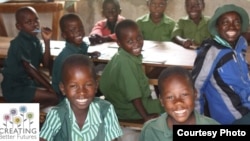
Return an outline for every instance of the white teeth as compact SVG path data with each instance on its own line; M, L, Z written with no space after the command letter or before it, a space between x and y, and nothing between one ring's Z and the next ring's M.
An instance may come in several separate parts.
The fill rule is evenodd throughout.
M36 29L31 32L37 32L38 33L42 31L40 29Z
M84 103L87 102L87 99L76 99L76 101L80 103Z
M230 31L226 32L228 34L226 35L232 36L236 35L236 32L234 31Z
M182 114L187 111L185 110L179 110L177 111L173 111L177 114Z

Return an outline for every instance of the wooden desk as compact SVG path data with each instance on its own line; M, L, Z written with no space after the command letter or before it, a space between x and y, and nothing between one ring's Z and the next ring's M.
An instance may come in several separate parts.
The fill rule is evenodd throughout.
M57 40L60 38L59 21L60 18L63 14L64 7L64 3L62 2L34 2L32 3L4 3L0 4L0 13L2 14L11 13L15 13L18 8L25 6L31 6L36 9L37 12L40 13L52 13L52 28L53 32L52 39ZM1 16L0 21L0 29L1 27L0 34L2 36L8 36L5 28L3 19Z

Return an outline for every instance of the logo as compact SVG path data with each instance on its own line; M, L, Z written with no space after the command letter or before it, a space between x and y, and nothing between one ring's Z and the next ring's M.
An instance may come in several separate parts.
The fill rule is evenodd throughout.
M1 103L0 106L1 111L0 114L0 141L18 141L16 140L23 141L39 141L39 104L37 103Z

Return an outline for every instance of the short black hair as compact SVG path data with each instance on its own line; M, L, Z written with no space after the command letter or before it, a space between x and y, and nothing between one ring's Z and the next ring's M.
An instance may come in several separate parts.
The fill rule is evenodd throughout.
M194 83L190 72L186 69L182 67L178 66L171 66L173 67L169 67L163 70L160 74L158 78L158 86L160 94L162 93L163 89L164 86L162 86L164 81L164 80L173 75L180 75L184 77L188 80L189 84L193 87L194 90Z
M136 27L139 28L136 22L130 19L126 19L124 20L123 20L118 23L117 24L115 28L115 33L117 37L118 40L122 40L121 39L122 30L125 30L132 27Z
M102 7L104 10L104 5L106 5L108 3L113 3L117 9L120 9L120 5L119 0L103 0Z
M65 74L68 70L66 69L73 67L85 66L90 68L93 78L96 80L96 74L94 69L94 65L92 61L88 56L81 54L75 54L68 56L64 61L62 67L62 75L61 73L62 78L62 82L66 81L65 80Z
M59 22L60 26L61 32L64 32L65 28L65 23L72 20L80 20L82 23L80 16L74 13L70 13L63 15L60 20Z
M21 7L18 9L17 10L15 13L15 17L16 21L17 22L21 21L26 14L26 12L31 12L37 15L37 13L35 9L33 7L29 6L23 6L25 7Z

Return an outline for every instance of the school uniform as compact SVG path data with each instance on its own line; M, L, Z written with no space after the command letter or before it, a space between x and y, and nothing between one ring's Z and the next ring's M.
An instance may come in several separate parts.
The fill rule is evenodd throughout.
M137 57L132 55L121 48L119 48L117 53L111 59L104 69L100 81L100 91L104 94L105 98L113 104L119 119L142 119L142 118L131 101L135 99L141 98L143 105L148 113L160 113L164 112L159 100L154 100L150 98L151 90L150 92L148 78L146 77L142 68L142 55Z
M10 46L8 52L7 57L4 62L4 66L2 72L4 77L2 83L1 83L3 95L7 102L32 102L37 86L38 86L33 79L31 79L23 66L22 60L25 60L31 63L35 68L39 67L41 62L42 62L43 53L43 49L39 39L35 36L30 35L22 31L20 31L15 39L14 39L10 42Z
M59 84L60 84L62 78L61 73L62 68L61 68L65 59L69 56L75 54L80 54L87 55L88 45L84 42L78 47L73 44L66 41L65 46L65 47L56 58L53 64L52 75L52 86L55 91L59 96L62 99L64 97L61 92L59 88Z
M162 41L170 41L171 39L171 35L175 25L175 21L169 17L164 14L161 21L159 23L155 24L150 18L150 14L147 14L142 16L135 20L140 28L141 31L143 35L144 40Z
M211 37L211 35L208 30L208 24L210 17L206 16L202 16L200 21L198 25L193 22L188 16L187 16L178 20L172 33L172 38L176 36L179 36L186 39L193 39L196 44L200 45L202 42L202 41Z
M150 120L144 124L144 125L139 138L139 141L173 141L173 132L168 126L166 120L168 116L167 113L165 113L160 116L160 117ZM216 121L210 118L199 114L198 112L194 111L196 123L196 125L218 125L220 124Z
M51 109L48 114L40 132L40 137L49 141L102 141L110 141L122 135L122 132L112 105L108 102L99 98L94 98L92 102L89 106L89 110L85 121L83 127L79 127L77 123L76 118L70 106L70 103L66 97L59 105Z

